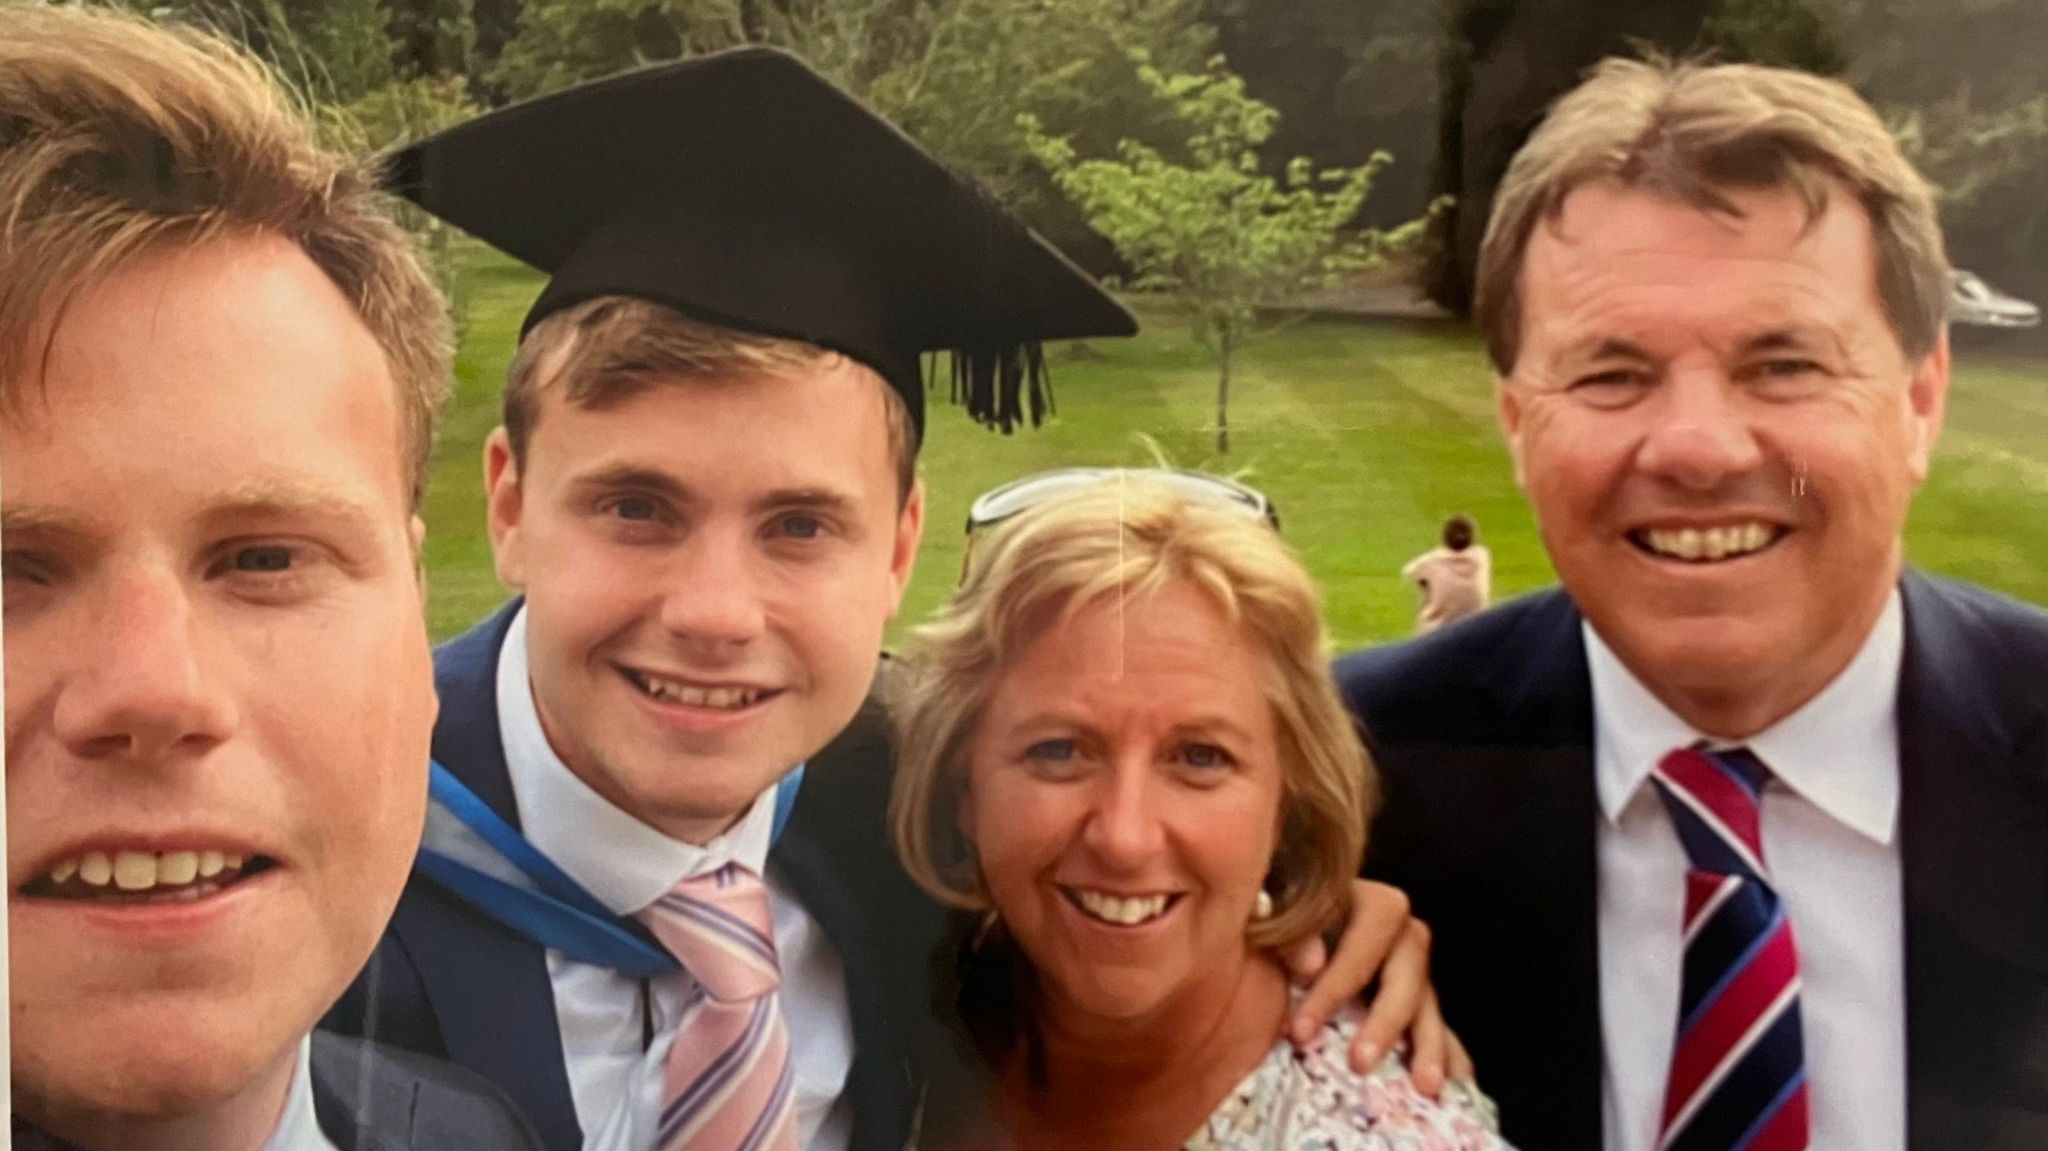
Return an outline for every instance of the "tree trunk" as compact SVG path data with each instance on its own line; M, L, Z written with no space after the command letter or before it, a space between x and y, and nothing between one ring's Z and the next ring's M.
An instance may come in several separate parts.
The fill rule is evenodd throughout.
M1228 402L1231 361L1234 349L1231 330L1226 326L1219 334L1219 371L1217 397L1217 450L1219 454L1229 454Z

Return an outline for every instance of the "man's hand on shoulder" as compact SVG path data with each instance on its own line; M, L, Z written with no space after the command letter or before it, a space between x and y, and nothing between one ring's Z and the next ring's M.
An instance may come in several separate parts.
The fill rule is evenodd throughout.
M1428 926L1411 914L1407 895L1392 886L1367 880L1355 880L1351 913L1332 954L1321 939L1314 937L1286 953L1283 961L1296 978L1309 984L1287 1026L1288 1038L1299 1046L1313 1045L1339 1007L1377 984L1349 1054L1353 1068L1361 1074L1370 1072L1396 1043L1407 1038L1409 1073L1419 1089L1434 1098L1448 1078L1471 1079L1474 1071L1469 1055L1444 1022L1429 974L1431 937Z

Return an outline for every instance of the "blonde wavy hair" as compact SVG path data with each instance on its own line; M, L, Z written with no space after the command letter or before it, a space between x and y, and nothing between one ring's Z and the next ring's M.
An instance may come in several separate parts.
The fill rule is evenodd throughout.
M253 233L271 233L294 243L342 291L382 350L397 387L409 491L416 511L424 495L435 421L447 391L452 346L446 303L417 259L412 241L393 220L370 161L321 146L309 112L261 63L228 41L197 29L158 26L137 15L103 8L0 3L0 405L17 410L42 374L50 339L70 298L147 252Z
M1741 215L1725 192L1731 189L1791 189L1803 198L1810 220L1824 211L1831 182L1845 186L1868 213L1874 229L1879 294L1903 351L1916 362L1934 347L1946 323L1948 266L1932 188L1910 163L1877 113L1847 84L1794 70L1756 65L1611 58L1599 64L1588 79L1559 100L1512 161L1497 191L1477 264L1474 316L1496 371L1509 375L1519 350L1522 307L1518 284L1525 250L1536 227L1558 218L1568 193L1589 182L1608 180L1662 194L1706 212Z
M1279 846L1267 883L1276 912L1249 927L1253 944L1282 947L1340 923L1360 865L1377 776L1333 682L1314 583L1290 548L1262 521L1164 484L1143 472L1127 472L1058 496L990 529L954 599L915 633L891 695L899 755L890 812L895 845L910 875L935 898L955 908L982 911L991 907L972 845L958 829L957 812L966 787L966 753L983 712L1006 668L1033 639L1108 596L1144 597L1181 584L1209 595L1263 659L1261 690L1273 709L1285 782Z

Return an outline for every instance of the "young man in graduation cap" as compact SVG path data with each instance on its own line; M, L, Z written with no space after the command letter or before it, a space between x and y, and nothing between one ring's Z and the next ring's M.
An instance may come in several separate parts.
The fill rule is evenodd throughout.
M890 126L784 53L746 49L624 75L488 115L398 154L394 183L420 205L553 276L528 315L484 462L496 569L522 596L437 655L441 710L427 848L382 948L330 1025L455 1059L491 1078L521 1103L552 1149L902 1148L914 1127L916 1065L944 1047L931 1033L928 973L940 916L896 866L885 827L888 751L868 698L884 631L909 578L925 515L914 459L925 425L921 354L951 350L955 390L978 419L1007 428L1039 411L1042 339L1132 334L1132 317L1083 273ZM1389 1031L1427 1007L1426 954L1397 897L1371 905L1317 992L1323 1002L1352 994L1401 938Z

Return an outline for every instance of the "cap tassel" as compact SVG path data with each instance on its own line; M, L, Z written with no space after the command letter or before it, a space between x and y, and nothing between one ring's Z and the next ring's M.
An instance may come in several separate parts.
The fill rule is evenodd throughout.
M1049 368L1041 346L1034 341L997 350L955 351L951 355L950 392L952 403L965 407L970 417L980 424L1009 434L1028 418L1031 427L1040 426L1047 415L1055 414Z

